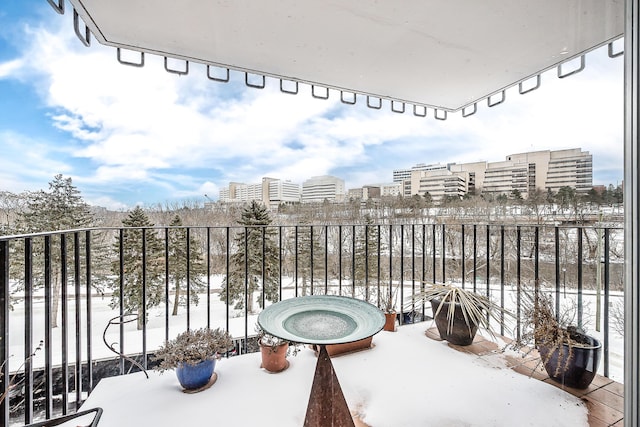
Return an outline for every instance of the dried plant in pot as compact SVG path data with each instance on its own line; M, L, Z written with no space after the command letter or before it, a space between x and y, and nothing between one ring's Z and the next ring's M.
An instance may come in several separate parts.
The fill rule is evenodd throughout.
M385 291L380 294L379 303L379 307L385 315L385 324L382 330L394 332L396 329L396 319L397 315L395 305L396 307L397 288L390 287L388 291Z
M216 362L222 354L234 347L230 334L220 328L215 329L201 328L202 329L189 330L180 334L173 339L165 342L155 354L155 358L159 363L156 369L162 373L166 370L175 370L179 381L185 391L199 391L210 386L215 379L213 376Z
M297 355L299 344L290 342L266 333L259 325L256 325L256 331L258 335L258 342L261 352L261 368L262 368L271 373L275 373L282 372L290 366L287 358L288 354Z
M499 325L513 316L508 311L491 301L487 296L450 284L427 284L424 290L414 295L407 304L408 308L424 302L430 302L435 322L441 338L452 344L465 346L472 343L479 328L483 329L493 336L497 335L492 320Z
M538 291L531 292L522 291L522 308L523 320L521 338L513 343L511 347L517 350L526 349L525 355L537 348L540 355L540 362L551 379L564 385L575 388L584 389L590 385L596 375L601 354L601 344L598 340L571 324L573 316L567 311L556 317L552 295Z

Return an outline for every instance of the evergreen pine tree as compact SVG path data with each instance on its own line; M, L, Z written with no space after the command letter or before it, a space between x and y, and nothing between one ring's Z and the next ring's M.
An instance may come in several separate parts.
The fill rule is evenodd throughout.
M313 239L312 241L311 225L305 227L309 222L308 218L304 218L299 222L302 226L298 228L298 246L297 250L298 254L298 279L302 281L302 294L303 296L308 294L307 284L310 283L312 288L320 278L320 274L324 271L324 246L320 244L320 240L321 236L319 227L313 229ZM313 262L313 283L311 283L311 265Z
M174 298L172 315L177 316L179 305L186 305L186 293L181 292L189 286L190 292L190 301L196 305L199 301L198 292L204 291L206 282L202 279L207 273L204 255L201 250L201 246L195 236L191 232L189 235L189 254L187 255L187 232L186 228L182 228L182 221L179 215L176 214L170 224L171 227L178 227L169 229L169 250L167 255L169 259L169 277L173 285ZM189 258L189 281L187 284L187 257Z
M94 225L95 219L88 206L84 201L79 191L73 184L71 178L64 178L61 174L57 174L49 184L49 191L40 191L28 193L25 207L18 220L18 227L21 232L28 233L77 229ZM61 257L59 240L52 240L51 261L52 309L52 326L57 327L57 315L61 290ZM35 238L32 245L34 270L44 272L44 251L43 238ZM67 263L67 271L73 271L74 240L72 236L67 235L66 251ZM20 280L24 271L21 258L19 262L13 263L14 270L12 275ZM44 287L43 274L34 274L34 288ZM98 233L94 233L91 240L97 244L92 244L92 252L100 252ZM84 239L80 238L80 253L84 255L85 247ZM22 253L25 242L20 242L20 247L15 247L14 252Z
M365 214L365 224L356 228L355 255L355 276L354 280L357 288L363 293L362 297L372 297L371 289L373 282L377 282L378 276L377 277L378 248L379 244L378 233L378 228L374 223L369 214Z
M241 219L237 222L245 228L234 237L234 243L237 250L231 255L229 275L223 280L220 301L226 301L228 291L229 301L235 303L235 309L244 308L245 298L245 266L248 273L248 285L247 308L249 312L253 312L253 297L255 292L259 290L263 277L263 266L264 268L264 277L263 290L265 300L275 302L279 300L278 286L279 282L278 248L275 239L276 232L273 228L267 227L272 221L266 207L253 201L241 212ZM262 307L262 297L258 295L257 300L258 304ZM246 253L245 250L245 238L246 240Z
M148 228L154 226L142 208L137 207L121 222L125 228L123 235L123 258L124 266L122 290L124 313L138 313L138 329L142 329L143 323L143 280L145 284L146 310L158 305L163 301L164 291L164 258L162 241L158 238L155 230ZM112 272L116 277L111 284L113 291L111 307L117 307L120 302L120 268L119 251L120 245L117 240L114 244L116 256L112 264ZM145 247L146 262L143 263L143 233L145 238L146 249Z

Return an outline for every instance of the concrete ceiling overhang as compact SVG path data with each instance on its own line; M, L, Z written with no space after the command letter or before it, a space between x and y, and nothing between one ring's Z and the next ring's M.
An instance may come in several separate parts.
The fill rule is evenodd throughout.
M101 43L109 46L204 64L224 70L237 70L259 76L251 85L261 86L260 76L271 76L285 81L311 84L314 95L322 97L329 93L325 88L344 91L343 102L355 102L355 94L368 96L367 103L381 105L382 100L392 101L392 108L403 108L407 104L420 107L426 114L426 107L451 112L467 109L484 99L500 103L505 89L523 82L530 82L541 73L620 38L624 31L624 0L357 0L353 1L301 0L69 0L80 19L75 29L81 39L87 39L86 29ZM297 84L281 83L282 90L297 91ZM209 77L220 78L220 69L207 68ZM570 69L559 74L571 74ZM172 71L185 72L186 68Z

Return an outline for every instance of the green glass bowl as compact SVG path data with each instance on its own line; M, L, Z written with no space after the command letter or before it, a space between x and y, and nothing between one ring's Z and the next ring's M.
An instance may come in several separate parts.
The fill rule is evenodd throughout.
M287 299L274 304L264 309L258 317L258 325L269 334L285 340L306 344L337 344L357 341L374 335L384 327L385 317L381 310L368 302L348 297L329 295L314 295Z

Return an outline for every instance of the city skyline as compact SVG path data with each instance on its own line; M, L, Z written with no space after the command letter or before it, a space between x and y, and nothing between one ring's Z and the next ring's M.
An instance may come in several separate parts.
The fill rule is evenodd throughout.
M365 187L388 186L396 184L402 187L405 181L412 182L411 190L421 194L418 182L413 183L414 172L430 171L438 173L444 171L450 174L456 172L478 172L480 164L485 163L482 167L483 173L498 173L498 182L494 174L493 183L488 185L490 193L501 192L508 195L516 187L526 197L530 189L537 188L543 191L547 188L552 190L566 185L572 187L576 179L583 183L577 190L583 193L592 188L592 157L588 151L583 151L579 146L562 150L544 150L520 153L509 153L499 160L465 163L453 161L442 163L417 163L409 168L392 170L392 180L383 180L367 183L360 187L348 187L342 177L329 175L309 177L300 184L289 179L277 177L262 177L261 182L230 182L228 186L220 189L219 201L250 200L262 200L266 195L263 185L273 182L286 183L297 187L297 199L304 200L304 187L314 181L331 181L335 179L342 181L342 192L338 191L336 195L346 196ZM539 177L535 174L530 178L536 180L531 182L519 180L520 185L514 187L511 174L517 169L530 168L529 163L540 163ZM555 178L547 177L547 170L550 166L548 162L554 160L558 161L562 159L562 166L555 166ZM485 178L475 174L473 180L473 189L483 191ZM466 194L466 186L471 184L468 177L461 180L463 187L459 190ZM577 172L582 170L585 160L590 167L583 172ZM440 178L434 176L436 185L441 185ZM509 187L504 191L498 191L499 187L505 185ZM406 193L406 189L400 188L399 193ZM285 201L293 201L292 197ZM244 192L236 194L237 190Z
M554 69L542 75L541 88L522 96L515 87L506 91L506 102L490 109L485 103L479 105L477 114L464 119L459 112L449 114L446 121L436 120L431 109L425 118L413 117L409 108L405 114L392 113L386 100L381 110L367 108L365 99L359 96L355 106L341 104L339 92L331 91L328 101L312 98L310 86L301 85L297 96L280 93L277 80L266 78L266 89L259 90L245 87L243 74L231 72L229 84L208 81L204 65L192 64L190 75L180 76L165 72L161 58L148 56L144 68L127 67L117 62L115 50L94 42L86 49L74 35L71 12L60 17L43 1L6 0L0 18L0 92L0 190L17 193L45 189L58 172L71 178L88 203L117 210L183 200L206 201L204 195L217 195L228 182L257 182L262 177L284 177L301 183L306 177L328 175L342 177L348 189L378 182L395 168L408 168L417 163L445 163L454 157L457 162L491 161L504 153L581 147L594 155L593 184L615 184L622 180L623 152L623 58L608 58L606 47L586 55L586 70L568 78L559 80Z

